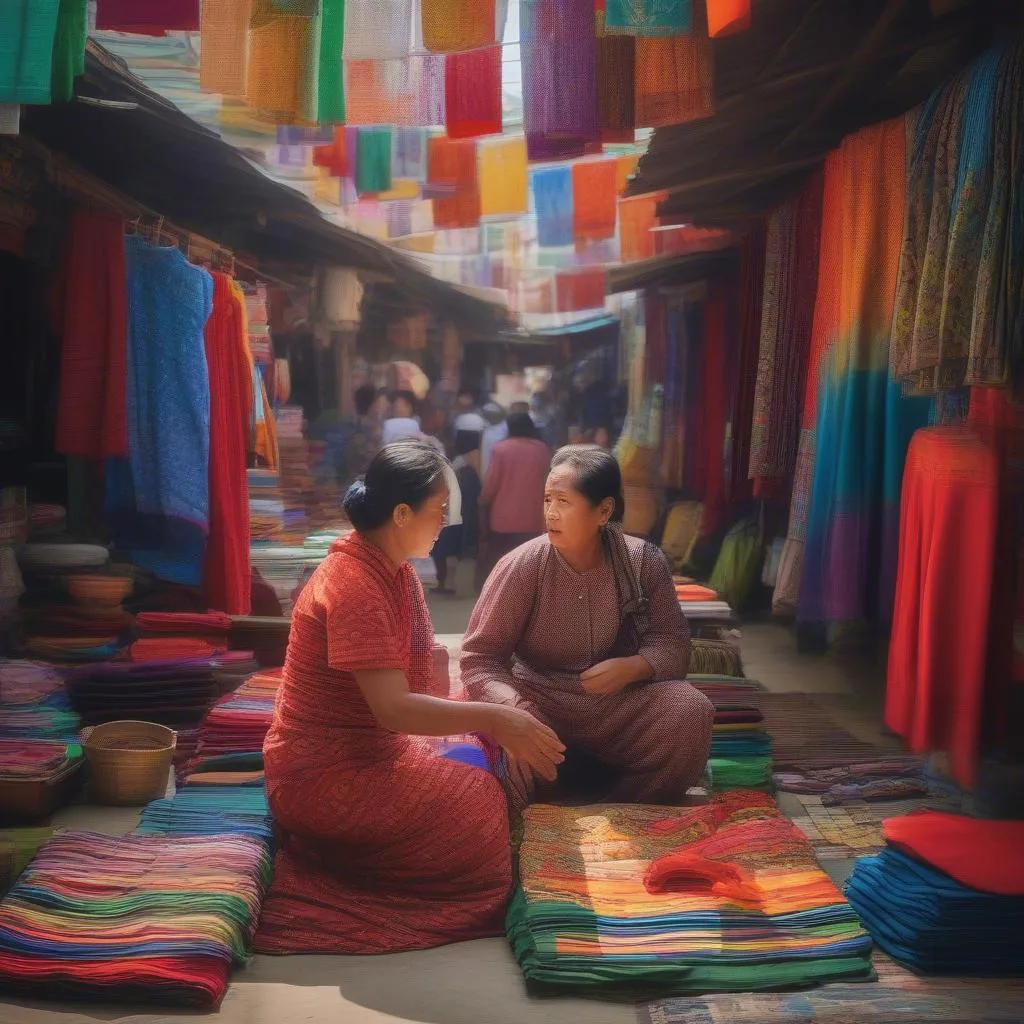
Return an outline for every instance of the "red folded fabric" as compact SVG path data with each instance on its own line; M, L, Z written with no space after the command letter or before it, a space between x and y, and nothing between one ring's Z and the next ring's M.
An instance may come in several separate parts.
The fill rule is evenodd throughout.
M982 892L1008 896L1024 896L1024 854L1024 821L983 820L939 811L919 811L906 816L886 820L882 827L884 837L891 845L945 873L961 884Z
M654 893L697 891L705 891L710 887L711 894L746 902L760 903L764 895L753 878L739 866L733 863L710 860L698 854L682 851L658 858L650 864L644 878L644 884L648 891Z
M136 662L186 660L211 657L218 653L219 649L201 640L184 637L170 637L166 638L142 639L132 644L129 650L131 660Z
M145 632L186 633L219 631L226 632L231 628L232 620L228 615L218 612L199 613L183 612L140 612L136 617L139 628Z

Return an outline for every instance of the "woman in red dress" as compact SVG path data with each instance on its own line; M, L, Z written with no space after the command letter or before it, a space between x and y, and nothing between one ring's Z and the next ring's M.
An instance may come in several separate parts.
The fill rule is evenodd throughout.
M307 584L294 609L283 680L264 750L269 803L280 833L275 873L255 947L266 953L380 953L429 947L501 932L505 904L511 888L510 845L505 793L488 769L436 755L421 737L477 733L515 760L552 779L563 749L553 731L523 710L433 696L433 634L423 592L409 559L428 555L445 521L450 466L432 446L414 440L387 445L370 463L365 479L352 484L343 504L356 532L338 541Z

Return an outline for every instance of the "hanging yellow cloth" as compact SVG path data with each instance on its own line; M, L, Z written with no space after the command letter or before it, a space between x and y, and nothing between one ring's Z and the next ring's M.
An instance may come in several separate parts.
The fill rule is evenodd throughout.
M421 0L421 23L424 48L429 52L450 53L486 47L502 42L496 36L496 21L495 0Z
M616 160L616 191L617 195L622 196L628 186L630 177L636 172L640 157L638 153L618 156Z
M245 95L248 63L249 26L252 10L252 0L202 0L201 17L200 87L204 90L232 97Z
M525 136L482 141L478 151L481 206L481 216L517 215L528 211L528 172L526 143Z

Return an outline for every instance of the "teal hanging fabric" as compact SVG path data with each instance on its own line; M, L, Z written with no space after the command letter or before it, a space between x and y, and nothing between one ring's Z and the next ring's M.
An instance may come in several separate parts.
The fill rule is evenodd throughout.
M346 112L342 55L344 38L345 0L322 0L319 53L317 119L320 124L344 124Z
M692 30L692 0L606 0L606 12L605 31L614 35L651 36L670 36L690 34Z
M371 127L358 129L358 148L356 168L356 189L360 195L380 193L389 191L392 184L392 149L393 133L391 128Z
M60 0L0 0L0 104L22 104L45 105L51 102L51 83L54 49L60 4Z

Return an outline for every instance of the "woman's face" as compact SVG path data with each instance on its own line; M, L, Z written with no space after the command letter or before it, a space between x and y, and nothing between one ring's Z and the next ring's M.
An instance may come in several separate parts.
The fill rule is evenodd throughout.
M584 549L595 541L602 526L608 521L613 503L609 499L595 507L577 488L575 471L570 466L560 466L552 470L546 481L544 501L545 526L550 543L557 549L568 552Z
M448 484L442 480L440 485L417 510L403 504L396 507L393 513L405 559L428 557L441 531L446 523L449 495Z

